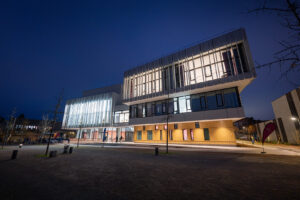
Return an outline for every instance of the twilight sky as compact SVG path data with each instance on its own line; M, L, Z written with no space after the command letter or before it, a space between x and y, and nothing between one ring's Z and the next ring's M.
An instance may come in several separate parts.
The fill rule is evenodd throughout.
M64 1L60 0L42 1L0 1L0 116L7 117L15 106L18 114L24 113L26 117L40 119L43 113L53 109L56 102L55 98L64 87L65 100L81 96L83 90L96 88L122 82L124 71L187 46L194 43L223 32L242 27L246 29L252 55L255 62L262 63L272 60L273 53L281 49L277 41L287 36L288 31L280 26L280 20L275 15L261 14L247 14L247 10L260 6L262 1L219 0L203 1L198 0L170 1L95 1L79 0ZM252 116L257 119L270 119L274 117L271 101L296 87L284 79L280 79L280 70L275 67L257 70L257 78L241 94L242 102L247 116ZM297 81L300 74L294 73L290 78Z

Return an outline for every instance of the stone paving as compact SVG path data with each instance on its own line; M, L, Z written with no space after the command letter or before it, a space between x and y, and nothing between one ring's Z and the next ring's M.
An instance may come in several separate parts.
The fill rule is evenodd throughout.
M79 149L75 148L73 154L69 155L62 154L63 145L52 145L50 149L60 150L58 156L54 158L45 158L41 156L45 150L45 146L30 146L20 149L17 160L9 160L11 151L15 147L9 147L4 150L0 150L0 185L1 199L300 199L300 157L262 154L249 154L202 151L180 151L172 148L169 154L162 153L155 157L153 149L109 148L82 146Z

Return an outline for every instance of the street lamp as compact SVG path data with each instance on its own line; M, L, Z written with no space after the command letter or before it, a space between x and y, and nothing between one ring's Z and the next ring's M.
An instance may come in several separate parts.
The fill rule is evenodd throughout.
M291 117L292 122L293 121L296 121L297 119L297 118L293 116L294 117Z
M79 127L78 139L77 144L77 148L79 148L79 143L81 135L82 124L80 124Z

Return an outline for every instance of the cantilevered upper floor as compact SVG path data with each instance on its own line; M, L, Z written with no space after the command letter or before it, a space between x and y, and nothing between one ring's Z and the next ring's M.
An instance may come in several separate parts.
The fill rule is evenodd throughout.
M185 49L167 56L161 58L154 61L127 71L124 73L123 94L123 103L129 105L133 105L141 103L157 101L166 99L218 90L225 88L231 88L236 87L240 93L256 76L254 67L245 31L244 29L239 29L234 31Z

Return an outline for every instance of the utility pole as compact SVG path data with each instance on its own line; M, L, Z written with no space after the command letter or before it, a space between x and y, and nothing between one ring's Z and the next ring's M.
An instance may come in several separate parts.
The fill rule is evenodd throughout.
M81 135L82 123L81 121L79 127L78 139L77 144L77 148L79 148L79 143Z
M48 140L47 146L45 154L47 156L48 154L50 142L51 138L53 134L53 130L56 123L57 115L62 113L60 112L59 111L59 110L61 103L63 99L63 89L58 98L58 99L57 103L55 107L53 120L52 125L51 131L49 135Z
M169 101L170 87L170 82L169 80L168 90L167 105L167 110L166 108L167 112L167 132L166 137L167 135L166 140L166 152L168 155L168 145L169 131L168 127L169 117Z

